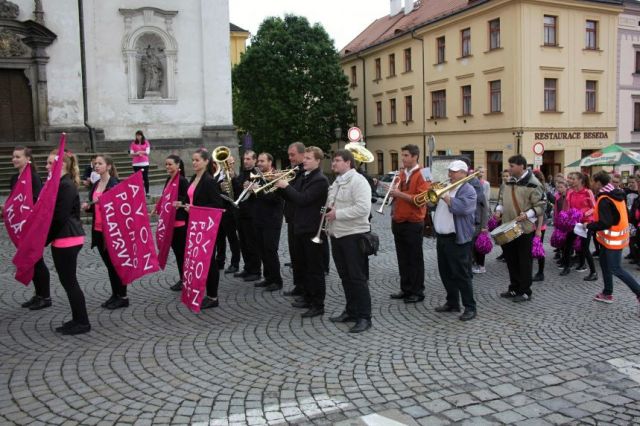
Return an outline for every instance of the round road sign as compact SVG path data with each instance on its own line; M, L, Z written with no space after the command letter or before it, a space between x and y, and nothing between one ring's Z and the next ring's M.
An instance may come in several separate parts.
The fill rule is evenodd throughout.
M356 127L350 127L347 133L348 139L352 142L357 142L361 141L362 137L362 132L360 128Z
M539 156L543 155L544 151L544 145L540 142L538 142L533 145L533 151L535 155Z

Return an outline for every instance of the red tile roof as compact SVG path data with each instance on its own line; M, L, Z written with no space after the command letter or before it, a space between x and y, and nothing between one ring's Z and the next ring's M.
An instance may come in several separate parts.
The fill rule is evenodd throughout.
M353 40L340 52L341 56L347 56L358 52L411 31L416 28L466 9L485 2L489 0L419 0L414 3L414 10L405 16L403 8L397 15L392 17L388 15L378 19L371 24Z

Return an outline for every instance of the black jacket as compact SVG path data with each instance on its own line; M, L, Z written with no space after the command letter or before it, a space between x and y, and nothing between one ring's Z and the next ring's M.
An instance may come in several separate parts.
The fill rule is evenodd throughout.
M284 216L287 223L293 223L294 219L295 209L296 209L295 205L291 202L287 201L285 196L283 195L284 191L277 191L282 196L285 201L284 208ZM288 183L296 189L297 185L303 180L301 178L304 172L303 173L302 165L297 166L297 171L295 177Z
M224 208L222 199L219 192L218 187L214 179L210 174L205 172L202 176L194 191L192 205L201 207L220 208ZM195 179L195 175L193 175L189 183L191 184Z
M238 219L252 219L255 212L255 206L254 206L256 198L254 194L251 194L247 199L240 204L237 214ZM252 172L254 172L254 168L250 170L243 170L232 180L234 192L238 197L244 189L244 182L249 181L249 177Z
M253 221L254 226L265 228L274 228L278 229L282 227L283 213L283 200L279 194L280 190L269 193L265 193L262 191L255 196L254 206Z
M613 191L605 193L600 192L597 196L598 198L597 204L598 210L598 221L587 224L587 229L592 232L606 230L619 223L620 219L620 215L615 206L610 200L606 198L602 200L598 200L602 197L606 195L618 201L623 201L626 199L626 195L623 190L615 189Z
M183 204L189 204L188 194L189 182L184 176L180 175L179 178L178 192L178 196L177 200ZM176 221L188 221L188 215L185 209L180 208L176 210ZM171 179L171 175L165 181L164 187L165 189Z
M80 202L78 190L76 185L69 176L65 174L61 179L52 220L48 235L46 245L56 239L79 236L85 235L80 219Z
M92 238L91 245L92 248L97 246L97 241L100 241L100 238L96 235L100 232L93 229L93 225L95 222L95 218L96 204L91 204L88 211L92 213L92 221L91 234ZM103 194L115 186L120 182L118 178L111 176L104 190ZM90 204L93 200L93 196L96 189L100 181L96 181L90 188L88 197Z
M283 196L287 201L292 203L296 207L294 217L294 234L316 233L320 225L321 209L325 204L327 199L329 184L327 178L319 168L312 171L307 175L302 174L296 187L289 185L283 192Z
M31 181L32 187L32 195L34 204L36 202L43 185L41 179L38 174L32 169L32 183ZM19 177L19 173L15 173L17 174L12 175L10 179L10 190L13 190L17 182Z

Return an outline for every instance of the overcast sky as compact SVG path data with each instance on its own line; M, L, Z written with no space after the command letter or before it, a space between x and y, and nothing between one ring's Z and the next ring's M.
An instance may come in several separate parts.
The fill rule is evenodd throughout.
M311 24L317 22L321 24L335 43L336 49L340 50L368 26L373 21L389 13L389 0L324 0L318 1L308 0L229 0L231 22L255 35L261 22L267 17L274 16L282 17L288 13L306 17Z

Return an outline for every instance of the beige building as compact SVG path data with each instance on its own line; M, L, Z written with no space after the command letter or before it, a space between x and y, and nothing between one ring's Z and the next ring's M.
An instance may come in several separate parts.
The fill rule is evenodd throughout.
M341 51L343 70L350 80L351 95L354 100L358 126L363 129L368 147L378 158L369 168L370 172L380 174L397 169L400 147L411 142L426 152L428 136L435 136L435 154L467 154L475 167L486 166L491 184L497 186L501 170L506 167L509 156L520 152L532 163L541 160L543 172L548 175L563 170L566 165L597 149L616 141L616 67L617 19L622 7L613 1L537 0L422 0L414 3L410 0L402 7L400 0L391 0L391 14L375 21ZM541 158L535 158L533 146L542 142L545 151Z
M246 51L246 41L250 36L249 31L243 29L232 23L230 23L230 47L231 65L233 66L239 63L241 55Z

